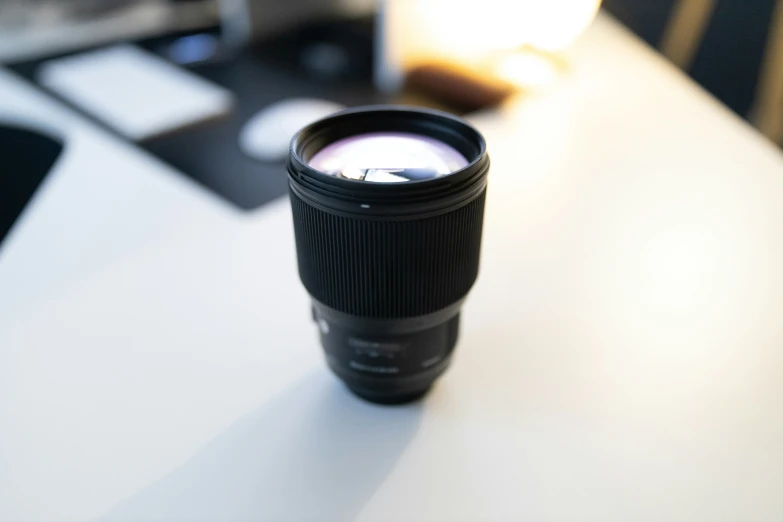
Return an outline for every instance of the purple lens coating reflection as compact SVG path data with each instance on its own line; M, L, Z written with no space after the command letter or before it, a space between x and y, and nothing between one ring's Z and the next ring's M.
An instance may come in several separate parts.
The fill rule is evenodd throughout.
M429 179L447 175L468 165L469 161L459 152L451 146L432 138L416 134L396 132L377 132L356 135L336 141L320 150L309 160L308 165L323 173L337 177L372 182L400 182Z

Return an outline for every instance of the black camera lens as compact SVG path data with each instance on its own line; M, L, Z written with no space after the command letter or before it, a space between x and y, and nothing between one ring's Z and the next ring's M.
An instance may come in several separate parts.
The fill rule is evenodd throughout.
M489 160L483 138L472 126L446 113L403 107L370 107L343 111L307 126L293 138L288 163L290 190L300 278L312 299L312 309L330 369L356 394L375 403L401 403L421 397L448 366L457 340L461 304L477 278Z

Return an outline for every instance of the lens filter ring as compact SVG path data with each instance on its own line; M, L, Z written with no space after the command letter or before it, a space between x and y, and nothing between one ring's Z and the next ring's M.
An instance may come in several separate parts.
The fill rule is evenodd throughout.
M468 203L485 189L489 162L484 139L476 129L451 115L438 111L406 107L383 106L346 110L305 127L292 140L288 163L288 170L291 188L297 195L328 211L376 217L382 219L444 212ZM323 149L334 143L357 135L380 132L419 135L426 139L440 142L460 153L467 161L466 165L446 175L401 183L391 182L370 183L336 176L321 172L309 164L311 159Z

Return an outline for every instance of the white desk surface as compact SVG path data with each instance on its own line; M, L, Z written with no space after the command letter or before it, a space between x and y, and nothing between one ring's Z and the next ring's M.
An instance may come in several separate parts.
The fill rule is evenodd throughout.
M171 169L94 128L0 71L0 116L44 125L68 136L64 155L0 250L0 521L246 521L255 520L384 521L781 521L783 505L783 154L603 14L572 51L570 72L553 91L524 97L500 111L473 118L487 137L493 161L480 277L464 308L464 322L454 365L422 403L401 408L375 407L352 397L327 371L297 274L289 206L285 199L250 214L236 212Z

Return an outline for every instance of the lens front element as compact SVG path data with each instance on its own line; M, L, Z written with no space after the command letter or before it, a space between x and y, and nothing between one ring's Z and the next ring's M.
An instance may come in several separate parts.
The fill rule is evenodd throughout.
M466 166L469 162L461 153L446 143L422 135L398 132L371 132L347 137L330 144L319 151L309 160L308 165L325 174L356 180L372 182L403 182L429 179L447 175Z

